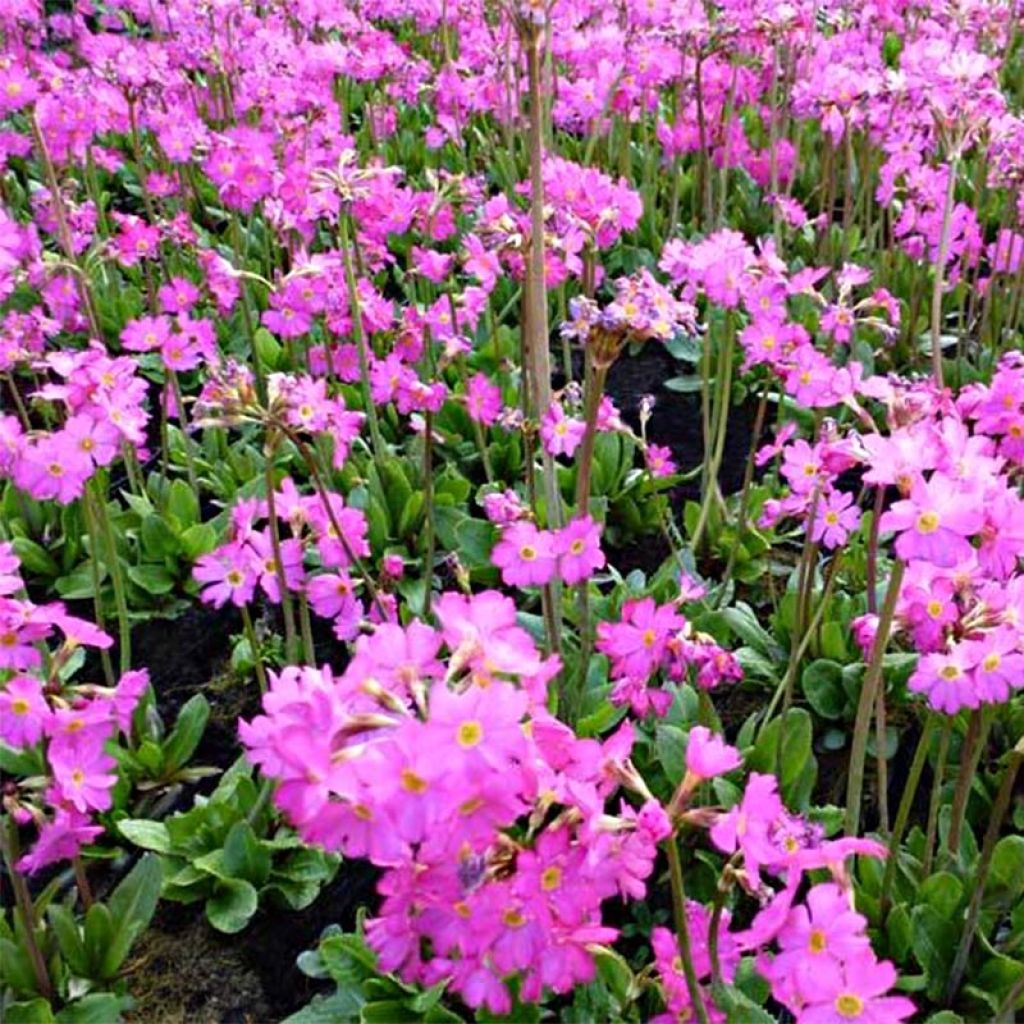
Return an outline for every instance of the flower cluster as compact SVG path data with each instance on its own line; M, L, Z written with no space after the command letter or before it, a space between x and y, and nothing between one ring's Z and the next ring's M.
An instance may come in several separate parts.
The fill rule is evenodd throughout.
M605 565L605 557L600 545L601 526L589 516L581 516L556 531L541 529L527 520L515 521L504 527L499 540L491 552L491 562L501 570L503 582L510 586L544 586L557 576L565 583L571 585L585 581Z
M90 622L68 614L61 602L38 606L28 599L13 596L23 591L18 561L9 543L0 543L0 741L17 751L32 752L44 771L4 790L3 807L21 825L33 824L39 829L36 844L17 863L18 870L36 872L49 865L76 856L80 848L104 832L102 826L93 823L92 814L110 809L117 765L107 748L119 733L131 734L133 710L150 682L146 670L124 672L114 688L91 685L69 685L61 681L61 670L78 646L109 648L113 639ZM56 632L60 640L52 651L47 647Z
M306 840L386 868L378 887L384 898L378 916L367 923L367 936L384 969L428 985L445 978L469 1005L505 1014L513 1004L505 980L518 975L520 999L537 1001L545 988L564 993L594 977L593 947L613 940L617 930L601 924L600 903L617 894L641 899L659 841L669 832L664 810L650 800L638 811L624 802L616 815L604 809L617 788L615 766L627 759L632 740L628 730L604 743L579 739L545 710L547 681L558 668L557 660L543 661L529 636L517 625L515 603L493 591L468 597L445 593L437 602L438 630L416 620L405 627L386 623L358 640L350 666L337 678L327 669L289 667L273 677L262 715L240 727L250 758L278 783L274 799Z
M598 624L596 648L611 660L610 674L615 684L609 697L614 704L628 704L636 715L645 716L652 710L658 715L666 715L673 701L672 692L651 686L652 679L661 671L674 680L686 680L693 667L695 683L702 688L710 690L724 682L737 680L742 677L742 670L734 656L722 648L708 635L695 630L674 604L658 605L652 597L625 601L618 621Z

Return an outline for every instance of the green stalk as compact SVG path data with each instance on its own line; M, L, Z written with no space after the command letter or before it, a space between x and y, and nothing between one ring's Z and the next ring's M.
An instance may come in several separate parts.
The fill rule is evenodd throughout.
M985 889L988 879L993 853L999 838L1002 824L1010 804L1017 775L1024 757L1024 738L1020 738L1010 755L1008 764L993 806L976 871L976 879L957 953L950 974L946 990L947 1003L951 1002L962 980L977 929Z
M195 494L199 497L199 485L192 452L192 438L188 435L183 396L179 379L174 369L168 368L168 375L178 414L178 422L182 433L184 454L189 485Z
M972 710L960 756L960 765L952 804L950 828L947 845L948 853L957 858L960 845L960 837L964 822L971 788L986 743L992 718L986 713L988 709L984 707Z
M955 154L949 163L949 173L940 238L935 270L931 303L931 325L932 371L936 385L941 388L943 384L943 370L941 344L941 318L946 259L948 255L952 217L955 195L955 187L959 158Z
M665 848L669 865L673 910L682 967L694 1012L699 1024L710 1024L710 1018L694 965L691 938L689 932L686 908L686 899L683 875L676 836L674 832L666 841Z
M429 619L431 612L435 543L433 466L433 413L427 409L424 419L424 438L423 461L425 529L424 579L425 585L423 608L423 617Z
M5 829L0 828L0 845L15 898L18 913L21 914L27 948L38 990L43 997L49 1000L54 994L46 963L36 939L36 918L34 905L23 874L16 868L19 852L18 844L17 825L9 816L6 822L6 837L1 836Z
M297 664L299 659L298 642L291 594L287 584L281 553L280 529L276 513L276 486L273 476L273 468L276 444L267 444L264 471L266 496L272 549L280 594L284 622L286 658L289 664Z
M936 715L929 713L925 721L903 791L889 843L889 851L882 885L881 902L882 915L885 916L889 907L891 891L895 876L898 854L930 749L931 743L938 720Z
M845 832L849 836L855 836L859 829L867 744L877 688L882 684L882 670L883 660L894 618L896 604L904 573L904 564L896 560L891 573L887 593L881 612L870 660L863 682L855 722L848 778Z
M247 604L243 604L240 609L245 633L253 659L255 672L261 694L267 692L267 680L262 658L261 648L258 642L250 612Z
M105 542L108 566L111 578L119 627L119 665L121 675L131 668L131 636L125 585L113 530L109 517L106 504L106 496L100 490L95 475L86 486L90 491L102 535Z
M90 497L87 492L82 498L82 510L86 520L86 526L90 541L90 556L89 560L93 589L93 602L96 624L101 630L105 630L105 619L102 608L101 593L102 582L99 569L100 533L91 506ZM100 651L101 663L106 683L110 687L114 687L116 682L109 650L103 647Z
M299 597L299 618L304 660L307 665L314 666L316 661L308 600L305 592L300 592Z
M953 718L946 716L941 735L929 807L924 854L921 878L926 878L930 875L932 866L944 778L952 731Z
M348 293L353 337L357 348L361 389L371 437L371 441L375 457L379 462L384 456L386 450L381 433L376 408L372 398L370 380L368 354L353 260L350 235L349 214L342 211L338 220L344 269Z

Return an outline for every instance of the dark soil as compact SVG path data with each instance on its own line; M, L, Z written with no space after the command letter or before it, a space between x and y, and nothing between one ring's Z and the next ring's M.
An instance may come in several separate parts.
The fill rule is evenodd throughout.
M129 1018L139 1024L259 1024L283 1019L304 1006L316 994L330 985L307 978L296 966L297 955L315 946L325 926L336 923L351 931L359 908L373 903L376 872L363 861L343 863L335 880L325 888L312 906L300 912L270 908L260 911L248 929L236 936L220 935L206 921L202 903L187 905L162 902L152 924L136 946L125 977L136 1004Z

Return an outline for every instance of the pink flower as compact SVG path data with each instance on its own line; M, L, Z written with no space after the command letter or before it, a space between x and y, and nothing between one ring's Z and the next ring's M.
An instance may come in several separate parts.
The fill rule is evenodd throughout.
M686 770L697 780L707 779L730 772L741 764L742 759L737 749L725 743L722 737L712 734L707 727L698 725L690 729L686 752Z
M58 808L53 820L43 825L33 849L19 860L17 865L20 870L30 873L35 873L50 865L76 856L81 848L103 833L103 827L90 824L88 816L74 809Z
M951 567L961 560L971 556L973 550L968 538L980 532L984 522L984 512L977 495L962 490L946 476L937 472L926 482L920 477L914 482L908 499L896 502L880 519L879 526L882 533L895 531L899 534L895 544L896 553L904 560L921 559L941 567Z
M485 426L490 426L496 422L502 412L502 398L500 389L482 373L478 373L470 377L466 386L466 404L469 415L472 419Z
M584 421L566 416L562 405L558 402L553 402L543 416L540 428L540 435L546 451L551 455L564 455L572 457L582 441L587 428Z
M848 958L842 965L821 966L813 975L813 996L797 1015L798 1024L835 1024L848 1021L860 1024L898 1024L916 1011L915 1004L905 997L885 995L896 983L896 972L890 961L878 961L869 949Z
M596 649L608 655L612 663L612 677L646 681L657 671L666 652L670 636L685 625L686 620L672 604L657 606L653 598L626 601L623 607L621 621L616 623L606 622L598 624Z
M926 654L922 656L915 671L908 682L908 689L914 692L926 694L932 709L954 715L964 707L978 708L980 699L973 672L975 661L981 652L962 643L947 652Z
M219 608L229 601L239 608L252 600L259 574L246 545L235 543L222 546L214 552L200 557L193 569L193 577L201 583L210 584L201 591L201 598Z
M43 694L41 681L28 675L17 675L6 683L0 693L0 739L12 747L20 749L38 743L52 714Z
M660 478L671 476L677 472L677 466L672 457L672 450L668 447L649 443L644 452L646 467L653 477Z
M555 535L555 550L558 557L558 571L563 581L570 586L589 578L597 570L605 566L605 557L600 547L601 526L588 515L573 520Z
M812 540L823 543L826 548L836 548L845 544L850 532L855 530L860 521L861 515L859 508L853 504L853 497L849 492L833 491L819 499L811 532Z
M491 562L502 570L502 580L508 586L539 586L548 583L555 574L558 562L553 533L539 530L534 524L527 522L517 522L505 528L491 555Z
M90 810L107 810L112 804L111 791L118 778L113 772L117 763L103 750L103 737L98 730L87 729L71 734L70 738L55 740L49 746L48 757L55 783L64 799L68 800L79 812L84 813Z

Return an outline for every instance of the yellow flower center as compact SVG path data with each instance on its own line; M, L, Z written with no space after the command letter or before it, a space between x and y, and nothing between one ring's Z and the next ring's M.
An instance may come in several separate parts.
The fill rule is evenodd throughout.
M1001 663L1001 656L997 653L993 652L983 659L982 664L984 671L991 672L997 669Z
M401 782L402 788L411 793L416 794L422 794L428 787L428 782L409 768L404 768L401 773Z
M545 891L551 891L560 887L562 877L562 870L556 866L551 866L542 873L540 878L541 888Z
M827 947L827 942L825 933L819 929L815 929L811 933L809 938L808 947L811 953L819 954L825 951Z
M958 679L962 673L958 665L951 664L946 665L940 670L939 675L946 680L951 681Z
M864 1003L861 998L851 993L842 993L835 1001L835 1007L840 1016L849 1019L857 1018L861 1015L864 1009Z
M503 916L503 920L506 925L512 928L519 928L527 921L520 911L513 909L508 909Z
M921 514L918 518L916 526L918 532L924 534L929 534L933 533L939 528L940 522L940 518L936 512L929 510Z
M20 698L14 700L11 705L11 709L15 714L24 715L28 713L30 709L30 704L25 700Z
M536 549L529 545L523 545L520 550L520 557L526 561L532 561L536 559L537 555Z
M480 722L475 720L471 720L461 723L457 731L457 741L460 746L467 749L477 746L483 740L483 728Z

